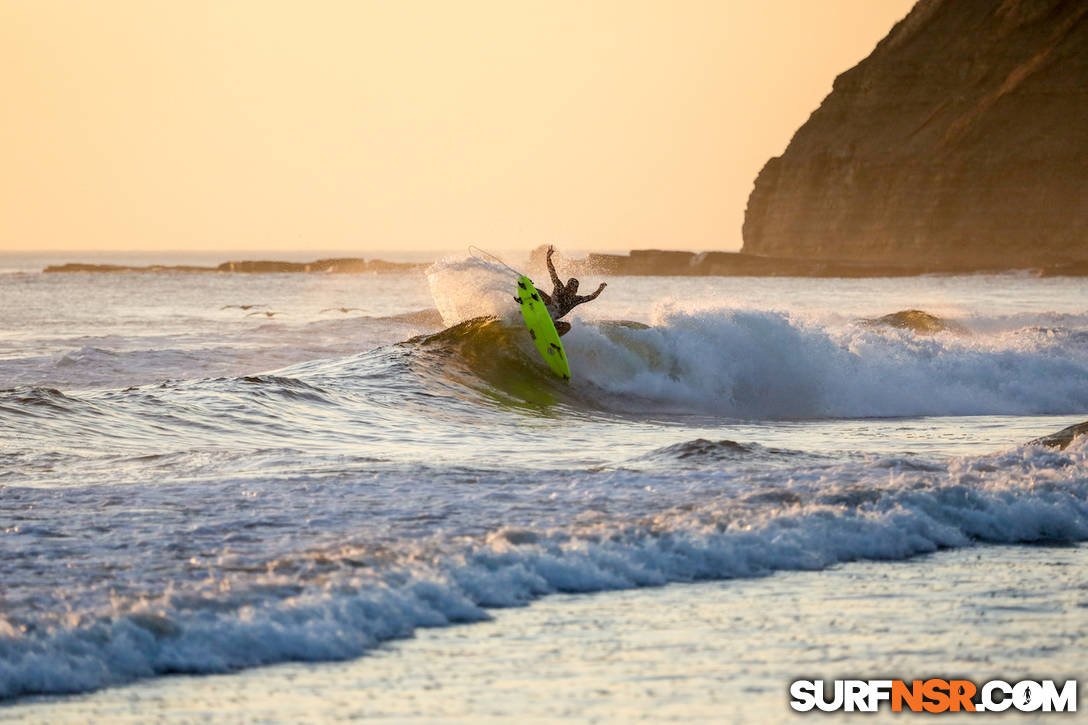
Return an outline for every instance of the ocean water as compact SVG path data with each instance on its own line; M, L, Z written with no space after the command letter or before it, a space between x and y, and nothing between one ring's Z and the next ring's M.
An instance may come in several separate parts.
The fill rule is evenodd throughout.
M767 576L582 594L558 594L537 600L531 607L493 609L489 620L468 626L419 629L412 639L386 642L359 658L330 663L292 662L220 675L176 675L78 695L25 698L0 711L0 722L87 723L299 722L482 723L803 723L814 716L789 709L788 683L798 678L903 677L955 673L979 682L1043 674L1063 681L1083 673L1088 630L1076 612L1088 606L1088 545L1073 546L982 545L950 549L901 561L858 561L811 571L779 571ZM1003 724L1070 720L1076 716L1007 711L999 716ZM858 713L820 713L820 722L858 722ZM979 721L975 713L944 713L941 722Z
M504 621L494 613L554 594L588 594L707 580L742 580L803 570L818 583L849 561L889 567L936 551L984 546L997 561L1041 545L1066 545L1088 540L1088 445L1082 438L1062 452L1025 442L1088 418L1088 301L1082 280L1015 275L856 280L613 277L601 299L577 310L565 344L574 376L570 385L549 376L520 323L508 270L475 259L454 258L414 275L39 274L31 259L0 265L0 492L0 698L17 705L28 697L72 695L172 674L210 675L281 663L349 660L430 627ZM863 322L907 309L922 309L951 323L936 335ZM1084 618L1088 610L1074 601L1070 616Z

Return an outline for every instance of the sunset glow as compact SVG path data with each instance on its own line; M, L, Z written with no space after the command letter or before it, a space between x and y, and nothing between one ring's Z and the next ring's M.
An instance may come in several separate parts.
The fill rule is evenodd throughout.
M830 90L834 76L863 58L912 4L909 0L636 3L526 2L158 2L118 0L103 3L3 0L0 4L0 65L7 103L0 120L0 148L6 167L0 178L0 250L346 250L445 250L476 243L504 248L533 246L545 240L583 249L665 248L738 249L745 202L761 164L784 149L792 133Z

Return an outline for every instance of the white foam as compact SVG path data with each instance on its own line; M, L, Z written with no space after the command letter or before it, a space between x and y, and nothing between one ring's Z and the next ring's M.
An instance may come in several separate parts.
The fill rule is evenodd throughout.
M942 468L919 469L888 461L799 470L785 486L792 496L773 499L730 495L727 486L694 507L689 503L637 520L609 520L549 530L498 529L485 538L438 557L408 556L407 563L370 577L349 573L285 598L268 597L253 604L253 593L223 591L224 597L195 608L173 594L88 623L71 622L24 632L8 624L0 638L0 697L80 691L168 672L212 673L289 660L323 660L353 657L388 639L409 636L415 628L486 619L485 608L520 605L552 592L587 592L704 579L755 576L778 570L817 569L856 559L898 559L975 542L1067 542L1088 540L1088 443L1082 438L1063 453L1035 447L1013 448L999 455L959 459ZM593 485L638 486L646 474L617 470ZM782 492L781 479L767 490ZM703 487L722 485L704 478Z
M826 327L781 313L722 309L690 313L665 310L655 317L651 330L579 323L563 340L578 377L611 394L627 408L675 408L750 419L943 415L1080 413L1088 408L1088 347L1055 344L1049 338L1007 334L966 336L948 333L922 337L908 330L876 329L856 325Z

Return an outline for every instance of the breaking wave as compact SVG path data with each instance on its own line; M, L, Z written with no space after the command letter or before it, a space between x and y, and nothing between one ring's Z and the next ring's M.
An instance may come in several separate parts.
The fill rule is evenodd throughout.
M22 621L10 614L0 621L0 697L83 691L166 673L218 673L275 662L342 659L356 656L386 640L410 636L415 629L486 620L488 608L523 605L545 594L664 585L669 582L759 576L782 570L814 570L857 559L899 559L978 542L1009 543L1068 542L1088 540L1088 438L1081 438L1063 453L1026 445L992 456L957 459L942 467L917 467L889 461L798 468L788 481L738 474L709 479L692 476L680 482L686 496L662 495L662 503L622 519L585 517L549 526L506 525L471 537L425 538L394 552L377 545L333 546L238 567L224 554L212 579L113 606L111 611L62 616L50 621ZM664 483L652 476L619 470L542 483L562 498L587 490L623 500L626 492ZM732 444L722 450L750 449L750 445Z
M651 327L634 323L582 323L563 339L575 378L563 400L578 399L585 405L626 413L695 413L742 419L790 419L1008 414L1067 414L1088 411L1088 347L1057 344L1053 335L965 336L951 333L921 336L907 330L875 330L862 326L829 328L798 321L780 313L723 310L662 315ZM560 390L552 384L518 324L479 318L414 342L425 349L458 350L460 363L507 393L514 381Z

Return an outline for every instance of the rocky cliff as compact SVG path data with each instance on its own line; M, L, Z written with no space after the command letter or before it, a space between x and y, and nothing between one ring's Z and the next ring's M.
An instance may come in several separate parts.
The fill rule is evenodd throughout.
M991 269L1088 261L1088 3L1084 0L921 0L863 62L835 79L832 92L794 136L782 156L771 159L760 172L748 202L743 229L745 254L960 269Z

